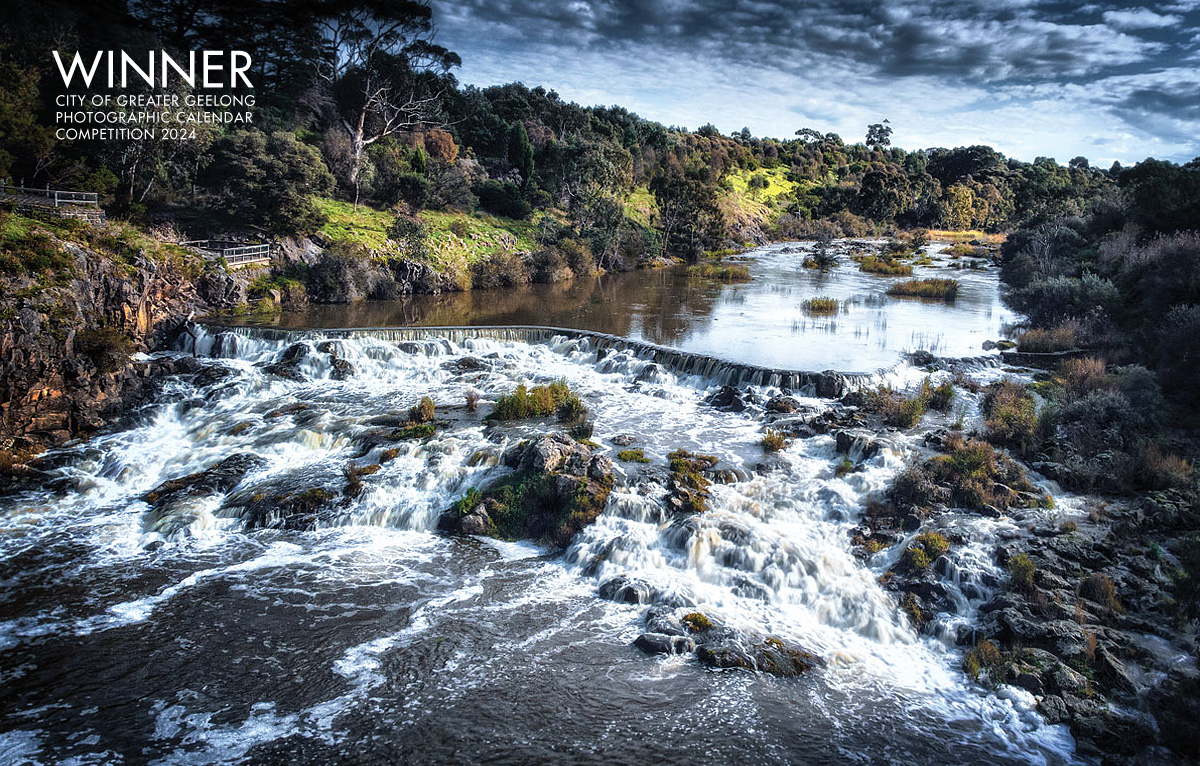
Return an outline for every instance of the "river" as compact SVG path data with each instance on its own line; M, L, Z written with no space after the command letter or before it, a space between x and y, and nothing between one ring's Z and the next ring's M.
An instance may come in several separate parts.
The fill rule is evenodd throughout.
M848 541L866 499L883 490L919 439L898 435L859 471L838 477L832 436L799 439L769 460L762 454L762 402L778 390L751 386L746 412L724 412L702 403L712 381L669 373L628 351L599 356L587 337L529 344L479 338L400 345L368 336L338 341L353 374L340 374L319 349L321 329L304 329L287 339L204 329L178 353L200 356L197 370L167 380L154 401L109 432L51 455L55 479L42 489L0 499L0 762L17 764L400 763L1068 763L1074 746L1065 727L1045 725L1025 692L991 693L966 679L952 638L1001 578L988 552L1018 521L949 514L941 519L968 541L954 550L946 573L959 608L919 636L878 581L902 546L859 561ZM805 350L774 348L785 335L797 346L855 346L836 359L852 369L883 369L895 385L913 384L924 374L900 362L899 353L927 338L941 356L979 356L979 340L999 334L995 272L975 272L955 307L864 298L834 329L797 328L797 302L822 278L790 267L797 254L774 245L758 253L751 284L685 284L704 297L615 297L615 305L641 305L624 332L660 343L715 353L749 327L775 327L743 361L818 369L836 367ZM481 420L492 400L516 386L558 379L580 393L595 423L594 439L609 456L625 441L644 449L649 466L617 462L620 481L603 514L560 554L530 544L442 536L434 531L438 514L464 492L506 473L496 458L521 439L550 429L546 423L493 428ZM811 648L827 665L797 678L703 668L690 656L648 656L632 646L647 606L602 600L598 585L620 575L637 577L678 603L746 631L775 635ZM742 481L715 486L709 511L692 518L673 518L661 508L665 454L679 447L713 454ZM303 524L254 529L244 508L266 494L341 490L349 461L381 464L358 495L338 501ZM234 490L189 498L155 514L143 494L240 452L263 459ZM428 394L450 426L432 438L397 443L389 461L365 439L380 416L402 412ZM823 279L822 293L854 298L887 283L844 269ZM577 296L546 314L561 324L615 287L602 280L560 292ZM298 381L266 371L296 341L308 348ZM503 295L459 298L496 306L470 318L486 325L517 320ZM420 319L436 325L450 322L430 300ZM800 404L814 413L833 406L829 401L799 396ZM462 405L471 389L483 395L478 414ZM676 275L655 273L634 284L672 283ZM679 309L683 317L653 319L655 306ZM1001 374L995 366L973 361L980 378ZM412 303L366 311L417 310Z

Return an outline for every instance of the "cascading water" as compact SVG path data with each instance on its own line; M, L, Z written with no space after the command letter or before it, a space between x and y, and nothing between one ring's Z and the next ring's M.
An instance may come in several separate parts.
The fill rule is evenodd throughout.
M990 695L966 681L952 640L999 576L986 551L1007 521L949 519L968 540L942 566L957 611L937 619L933 635L917 635L878 580L901 547L859 561L851 552L850 535L867 497L883 489L913 446L897 436L858 471L838 478L833 436L803 438L768 459L761 450L761 406L730 414L703 404L708 378L682 377L628 349L598 353L591 339L558 337L539 344L476 338L388 341L370 337L328 338L318 332L286 339L200 330L187 347L201 359L190 372L172 378L128 426L55 454L53 478L44 489L1 500L0 573L3 582L0 761L18 763L398 762L829 762L1067 763L1073 756L1065 727L1044 725L1024 692ZM504 449L552 427L542 422L492 428L462 404L473 389L487 402L517 385L557 379L579 392L594 418L600 450L615 455L614 437L642 448L650 464L617 463L620 478L603 514L559 556L527 544L438 536L437 517L453 500L509 471L498 463ZM775 635L813 649L828 665L796 679L705 669L689 658L648 656L632 647L645 607L598 599L597 587L617 576L639 583L660 602L701 610L740 630ZM679 448L713 454L738 482L714 486L708 512L681 518L664 511L666 454ZM250 467L231 489L155 504L146 492L239 454ZM381 443L371 435L428 394L449 426L428 438ZM320 512L288 518L258 513L265 498L285 503L327 499ZM346 468L378 464L357 494L346 493ZM755 388L748 398L762 403L778 389ZM801 397L802 407L818 412L830 403ZM898 382L917 373L903 366L889 374ZM293 372L267 371L290 355Z

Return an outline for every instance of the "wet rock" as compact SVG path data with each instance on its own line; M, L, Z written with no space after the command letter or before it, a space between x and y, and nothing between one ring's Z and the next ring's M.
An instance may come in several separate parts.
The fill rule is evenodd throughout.
M299 369L300 362L308 355L310 350L307 344L295 343L287 348L277 362L267 365L263 368L265 372L283 378L300 382L309 380Z
M684 636L649 632L638 636L633 645L649 654L666 654L671 655L691 653L696 645L693 640Z
M938 359L932 353L926 350L918 350L913 352L906 354L913 366L920 367L928 367L934 365Z
M797 400L790 396L782 395L777 395L766 401L765 408L767 412L782 414L790 414L799 409L800 404Z
M878 453L880 447L880 443L872 432L862 429L849 429L835 431L835 448L838 453L847 455L850 459L858 462L868 459Z
M603 509L614 484L614 466L607 457L593 454L590 448L559 432L523 442L505 453L503 459L504 464L517 470L485 489L482 495L487 517L486 534L508 539L533 539L564 548L579 529L593 522ZM477 530L482 523L470 518L478 515L457 505L443 512L438 527L449 532L465 533L467 528Z
M689 631L680 618L676 616L676 609L664 606L648 609L645 619L646 632L665 634L675 636L688 636Z
M333 513L339 505L338 501L341 495L323 486L296 487L297 479L311 479L307 477L280 477L267 486L243 489L227 499L223 512L235 515L242 520L244 528L248 530L264 528L298 530L306 530L314 528L319 520Z
M459 359L449 361L442 364L442 368L458 374L463 374L475 372L479 372L491 369L491 365L477 357L467 356Z
M142 496L141 499L157 509L164 507L185 497L190 497L226 493L234 489L248 473L265 465L267 460L250 453L238 453L222 460L208 469L177 479L164 482Z
M610 438L609 442L615 446L622 447L628 447L638 443L637 439L631 435L627 434L620 434Z
M727 412L741 412L746 409L746 405L741 395L736 389L731 386L726 385L716 392L712 394L705 399L705 403L719 410Z
M655 598L657 591L646 582L621 575L608 580L601 584L598 591L600 597L609 600L632 604L643 604L652 602Z
M742 636L725 634L714 638L704 638L696 649L696 657L708 667L727 669L735 668L756 671L778 676L796 676L821 666L820 659L808 651L796 646L787 644L775 637L768 637L758 642L749 642Z

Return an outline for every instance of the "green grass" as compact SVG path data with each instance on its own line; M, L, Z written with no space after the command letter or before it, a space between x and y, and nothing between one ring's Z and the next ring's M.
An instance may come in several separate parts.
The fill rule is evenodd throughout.
M768 201L774 198L793 194L797 188L797 184L787 179L787 168L780 166L772 168L760 168L756 170L742 169L732 170L726 175L734 194L759 200ZM750 189L750 179L756 176L763 178L767 184L765 188Z
M650 463L650 459L645 457L643 449L630 449L622 450L617 453L618 460L625 462Z
M388 250L388 232L396 217L390 213L374 209L361 203L356 209L351 203L327 198L316 197L313 201L319 210L327 216L329 220L321 229L321 233L335 242L341 241L359 244L375 250Z
M626 217L644 227L650 227L653 217L658 211L657 203L653 195L646 186L638 186L631 191L626 200Z
M429 227L429 245L435 261L443 263L464 262L470 264L504 253L531 252L538 248L535 238L537 227L536 220L513 220L480 212L440 211L425 210L418 215Z
M888 295L902 297L914 297L951 302L955 301L960 284L955 280L949 279L920 279L907 281L891 285L886 291Z

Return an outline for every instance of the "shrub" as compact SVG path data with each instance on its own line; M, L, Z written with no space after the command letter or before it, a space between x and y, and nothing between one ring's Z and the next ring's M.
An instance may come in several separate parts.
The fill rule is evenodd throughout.
M390 438L395 441L404 440L410 440L424 438L435 435L436 429L433 423L422 423L405 427L393 433Z
M959 284L956 280L946 279L923 279L919 280L911 280L891 285L886 291L889 296L914 297L954 302L957 296Z
M927 408L928 402L921 392L911 396L906 396L893 390L888 386L880 386L879 388L866 394L865 408L878 414L886 425L901 428L911 428L919 423Z
M766 433L761 440L761 444L764 450L768 452L777 452L783 449L786 445L785 437L779 431L768 429Z
M1117 391L1099 390L1063 405L1059 411L1060 437L1064 439L1082 454L1096 454L1110 450L1119 450L1132 445L1152 429L1156 413L1143 412L1134 407L1125 395Z
M502 182L490 179L475 189L481 209L496 215L514 219L526 219L532 211L531 205L522 198L521 191L517 185L511 182Z
M481 395L479 391L473 389L466 391L465 398L467 409L472 412L476 412L478 408L478 403L481 397Z
M930 557L922 548L914 546L906 549L903 554L902 560L908 569L916 571L922 571L928 569L931 563Z
M134 342L118 329L106 326L82 331L77 334L74 341L75 350L89 359L100 373L113 373L123 368L134 350Z
M435 416L435 404L430 397L426 396L421 398L418 404L410 408L409 413L409 420L414 423L427 423L433 420Z
M1092 573L1080 582L1078 592L1080 596L1099 604L1116 613L1124 612L1123 607L1116 595L1114 584L1108 576L1101 573Z
M1191 461L1163 451L1158 445L1151 443L1142 448L1138 456L1140 467L1139 475L1144 486L1153 489L1186 488L1191 485L1194 473Z
M518 385L512 394L500 396L487 419L504 421L537 417L547 417L558 413L561 420L564 416L578 418L586 414L586 410L577 396L570 391L565 381L556 381L546 386L539 386L529 389L523 384Z
M470 268L472 288L493 289L527 284L532 280L529 266L519 254L511 252L499 252L490 257L474 262Z
M964 439L961 434L950 434L945 443L946 454L936 456L924 464L932 483L949 486L952 502L959 506L978 510L990 505L1003 510L1012 505L1027 506L1030 502L1028 496L1036 491L1017 464L1002 454L996 452L990 444L981 441Z
M839 310L839 303L836 299L828 297L818 297L803 301L802 305L802 309L807 313L814 316L829 315L836 315Z
M1021 452L1026 452L1036 447L1038 426L1034 400L1024 385L1011 379L1007 379L988 387L982 401L982 406L990 441L1010 447Z
M622 450L617 453L618 460L625 462L650 463L650 459L646 458L642 449L628 449Z
M1079 397L1098 389L1108 387L1110 381L1104 361L1093 357L1066 360L1059 366L1059 373L1065 390L1071 397Z
M483 494L475 487L470 487L459 500L455 501L451 506L451 511L460 516L464 516L468 514L481 504L484 500Z
M926 400L930 408L942 412L948 411L955 395L953 383L947 381L935 387L930 379L926 378L922 383L920 396Z
M977 679L982 670L993 671L1002 664L1002 656L999 649L992 642L985 639L981 641L965 655L963 666L965 671L973 678Z
M1036 567L1031 558L1026 553L1014 554L1010 559L1007 566L1012 586L1016 589L1028 593L1033 590Z
M389 231L389 237L398 244L401 254L408 258L421 261L428 260L430 253L428 242L428 228L425 222L417 217L401 215L396 217Z
M1079 327L1074 322L1047 329L1032 329L1017 336L1017 350L1026 353L1051 353L1069 350L1077 346L1076 339Z
M937 532L930 531L923 533L916 538L916 544L920 545L932 560L934 560L948 552L950 545L946 537Z

